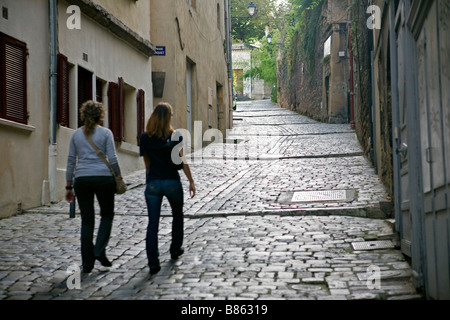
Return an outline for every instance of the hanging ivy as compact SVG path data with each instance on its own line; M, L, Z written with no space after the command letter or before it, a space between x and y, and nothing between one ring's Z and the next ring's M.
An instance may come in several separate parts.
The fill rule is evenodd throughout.
M292 8L290 15L292 15L297 23L288 29L286 35L285 57L288 59L289 67L293 66L294 61L301 60L305 61L308 66L307 70L310 75L314 73L315 67L315 54L317 29L321 16L322 7L325 0L291 0Z

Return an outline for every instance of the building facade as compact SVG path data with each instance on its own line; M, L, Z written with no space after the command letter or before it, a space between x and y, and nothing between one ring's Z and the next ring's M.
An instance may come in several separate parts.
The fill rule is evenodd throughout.
M450 4L443 0L422 1L418 0L372 1L380 10L380 30L374 29L374 81L377 86L375 90L375 111L380 113L389 110L392 114L392 135L391 133L394 196L396 227L400 235L402 252L411 259L417 287L422 288L429 299L450 299L450 98L449 94L450 82L450 50L449 25L447 18L450 13ZM385 81L389 92L383 106L381 81ZM378 135L376 143L382 143Z
M107 109L107 115L103 125L113 130L120 165L124 174L143 168L143 162L139 157L138 138L152 109L152 102L151 58L155 49L150 40L150 5L148 1L62 0L4 0L2 4L2 16L0 20L1 52L1 80L0 141L4 154L0 167L0 217L10 216L25 209L62 200L64 195L65 175L69 142L74 131L82 125L78 112L82 102L93 99L103 102Z
M205 142L202 135L209 129L220 129L220 138L225 137L227 129L232 127L232 83L230 25L229 20L230 4L228 0L207 1L183 0L178 1L96 0L6 0L1 2L0 33L1 44L0 55L0 143L4 156L0 164L0 217L7 217L31 208L63 200L67 157L70 139L74 131L83 125L79 117L79 109L82 103L90 99L102 102L108 110L103 125L111 129L114 135L119 162L124 175L144 168L139 154L139 139L155 104L163 100L174 105L174 127L191 136L191 147L201 148Z
M209 142L203 140L203 135L207 129L219 129L223 138L232 124L231 54L228 48L230 43L229 0L199 1L190 0L174 1L159 1L151 1L151 37L158 49L153 61L152 75L154 90L153 104L163 101L170 103L174 109L174 127L181 130L191 137L184 142L190 141L190 148L196 150Z
M399 243L402 251L412 264L416 286L430 299L450 299L450 73L449 2L444 0L329 0L321 2L322 14L317 18L316 43L316 72L310 77L311 82L303 82L305 72L311 65L293 58L289 85L282 85L281 105L324 121L335 122L337 117L354 128L365 154L373 163L391 198L395 220L395 227L400 239ZM321 100L308 99L309 91L314 92L311 83L317 84L322 92ZM323 68L317 68L317 57L324 57ZM285 80L281 71L281 84ZM319 73L323 80L318 82Z
M48 198L48 163L49 141L49 103L50 99L49 86L50 55L49 44L50 43L48 5L47 0L39 1L1 1L2 15L0 19L0 31L1 43L0 54L1 78L0 145L3 155L0 164L0 217L8 216L34 205L40 205L42 197ZM7 59L12 62L6 64Z
M348 9L348 1L328 0L324 9L327 17L326 28L324 33L321 38L326 39L324 43L323 68L322 99L322 108L327 122L334 123L347 123L354 119L350 119L350 84L349 80L351 52L349 49L349 31L350 15Z

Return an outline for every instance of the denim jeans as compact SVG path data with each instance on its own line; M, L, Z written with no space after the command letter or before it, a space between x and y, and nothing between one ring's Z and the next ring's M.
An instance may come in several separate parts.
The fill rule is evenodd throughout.
M146 238L146 249L149 267L155 267L159 265L158 234L162 200L164 196L167 198L171 207L173 219L172 224L172 240L170 248L170 253L175 252L181 248L183 242L184 230L183 208L184 196L181 181L177 180L160 180L154 179L147 182L145 193L145 197L147 205L149 221L148 222Z
M74 187L76 196L78 201L81 215L81 247L82 263L84 267L92 267L95 262L95 257L105 257L105 250L109 240L111 232L114 215L114 205L115 183L113 176L93 176L91 177L80 177L75 179ZM99 204L101 219L95 244L93 244L93 237L95 225L95 219L94 196L96 196Z

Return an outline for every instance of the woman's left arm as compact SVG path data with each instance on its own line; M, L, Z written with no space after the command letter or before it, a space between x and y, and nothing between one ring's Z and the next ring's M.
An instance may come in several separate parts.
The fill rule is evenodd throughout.
M191 197L192 198L194 197L196 193L196 189L194 181L191 173L190 168L184 156L183 149L180 149L180 153L179 154L183 161L183 170L185 174L189 181L189 189Z
M148 154L145 153L143 157L144 158L144 162L147 175L148 174L150 169L150 156L149 158Z

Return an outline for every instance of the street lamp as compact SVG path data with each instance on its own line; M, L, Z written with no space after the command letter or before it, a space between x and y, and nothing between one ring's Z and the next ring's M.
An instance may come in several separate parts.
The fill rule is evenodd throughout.
M249 12L249 15L252 16L254 15L256 10L256 6L252 0L251 3L250 3L248 8Z
M237 17L232 17L232 19L237 19L235 20L242 19L249 19L253 17L255 15L256 11L256 6L252 0L248 7L249 17L248 16L244 17L239 16Z

